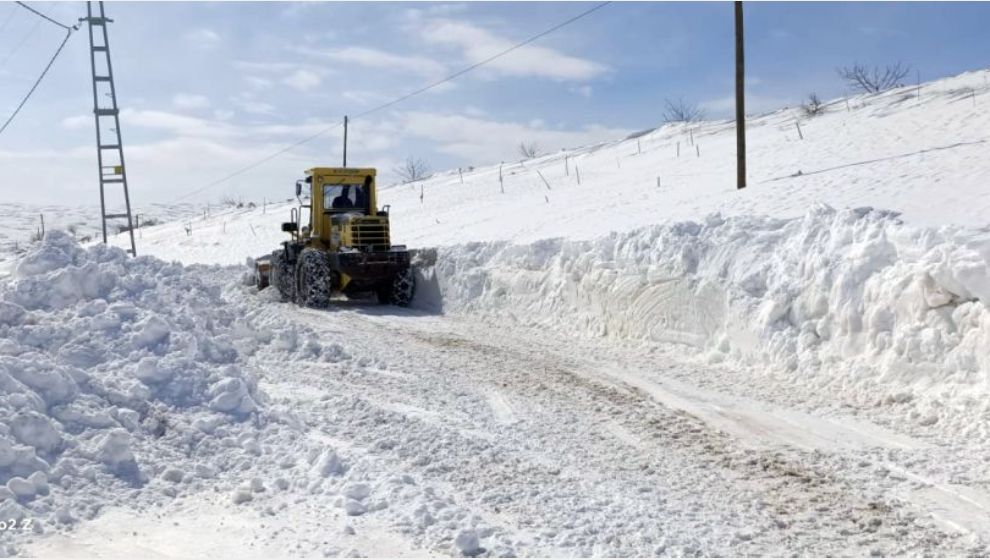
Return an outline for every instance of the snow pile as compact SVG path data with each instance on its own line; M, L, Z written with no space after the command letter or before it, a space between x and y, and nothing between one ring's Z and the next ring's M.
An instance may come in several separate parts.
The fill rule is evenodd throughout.
M221 444L224 436L244 435L243 428L262 421L266 400L244 360L262 345L284 345L280 352L320 354L320 348L298 343L295 329L275 330L244 319L245 312L229 299L221 282L213 282L208 270L192 275L180 265L146 257L130 258L121 250L100 245L84 250L66 233L54 231L19 263L11 280L0 287L0 417L0 518L50 520L64 523L97 513L102 505L99 487L118 484L139 488L158 475L171 482L211 476L224 461L221 450L226 447L250 448L247 437Z
M435 273L443 295L443 310L497 315L580 334L605 335L689 344L705 349L711 361L731 359L753 364L769 361L793 373L795 381L841 390L860 399L902 403L918 398L912 418L924 424L939 421L945 402L985 407L990 369L990 267L990 232L956 227L921 229L904 226L894 213L865 208L837 211L822 204L796 219L711 215L701 222L688 221L607 236L593 241L548 240L527 245L482 243L439 249Z

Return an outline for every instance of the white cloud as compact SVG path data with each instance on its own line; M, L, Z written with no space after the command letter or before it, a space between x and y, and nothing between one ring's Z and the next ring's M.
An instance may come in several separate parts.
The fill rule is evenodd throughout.
M248 75L243 77L246 82L254 89L267 89L273 86L274 82L269 79L261 77Z
M239 123L227 113L210 111L211 117L197 117L157 110L125 109L120 115L130 138L145 138L128 144L128 160L134 174L145 178L142 186L161 200L186 192L227 172L269 155L290 143L326 130L337 122L315 120L286 125ZM376 165L387 174L391 161L413 151L427 158L441 154L452 155L471 165L516 160L519 142L535 142L548 151L626 136L629 131L592 126L568 130L539 121L503 122L469 106L459 113L394 112L352 122L349 147L356 158L368 165ZM341 129L337 128L323 135L320 142L301 146L261 167L236 186L246 193L270 193L271 184L291 186L291 178L315 161L333 161L339 154ZM65 185L75 184L70 177L87 172L94 156L91 145L82 144L66 153L72 163L56 171L59 179L65 178ZM22 152L6 154L0 151L0 160L17 160L16 171L25 170L24 175L13 178L27 180L28 170L36 169L35 162L51 161L51 153L41 154ZM62 119L65 127L92 127L92 115L77 115ZM211 197L222 191L218 189L206 192L203 197ZM65 193L66 198L79 197L79 193ZM242 103L255 101L241 98Z
M270 115L275 113L275 106L269 103L261 101L240 98L232 100L239 109L247 113L259 115Z
M294 72L282 80L282 83L302 92L307 92L319 86L322 82L320 75L309 70L300 69Z
M512 122L505 122L463 115L422 112L411 112L398 115L400 121L399 130L414 138L422 138L435 142L437 151L461 157L473 164L478 165L503 160L508 161L516 159L519 142L535 142L546 150L553 151L626 136L632 131L621 129L614 129L597 126L589 126L576 130L554 130L546 128L542 122L535 121L528 124Z
M94 126L94 117L90 115L77 115L73 116L67 117L61 121L61 126L66 129L75 130L90 126Z
M210 106L210 102L208 98L203 95L182 93L178 93L173 96L172 102L174 106L183 109L202 109Z
M569 91L578 95L585 98L590 98L593 94L593 90L592 86L588 85L582 85L569 88Z
M550 78L563 81L586 80L596 77L606 72L609 68L596 62L564 54L546 47L527 45L487 64L485 68L508 76L533 76ZM444 19L440 19L425 24L420 31L421 37L429 43L459 47L469 63L478 63L512 46L514 41L494 34L482 28L466 22Z
M379 92L366 90L346 90L341 93L342 97L347 100L360 105L369 105L382 103L389 100L388 97Z
M203 49L210 49L219 45L222 40L221 36L214 30L207 28L197 28L185 34L184 39L195 47Z
M258 100L255 93L251 91L244 91L228 99L231 103L243 112L256 115L270 115L275 113L275 106L265 101Z
M235 67L240 69L258 72L286 72L301 68L299 64L287 62L268 62L248 61L238 60L233 63Z
M445 71L444 65L432 59L420 56L399 55L376 49L365 47L352 46L337 49L321 50L306 48L293 49L298 53L326 58L336 61L352 63L372 68L390 69L409 72L430 77L440 77Z

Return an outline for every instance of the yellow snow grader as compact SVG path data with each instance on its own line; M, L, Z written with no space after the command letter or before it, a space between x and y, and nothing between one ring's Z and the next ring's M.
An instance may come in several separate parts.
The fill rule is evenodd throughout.
M327 308L333 295L342 294L352 298L374 293L380 303L404 306L410 305L415 289L415 279L410 262L410 254L404 245L391 245L389 226L388 206L378 209L374 168L338 168L321 167L306 170L305 178L296 182L296 197L300 205L290 211L290 221L282 224L282 230L291 236L272 255L255 260L257 285L260 290L270 285L277 289L283 300L314 308ZM304 210L309 210L309 222L301 226L300 218Z

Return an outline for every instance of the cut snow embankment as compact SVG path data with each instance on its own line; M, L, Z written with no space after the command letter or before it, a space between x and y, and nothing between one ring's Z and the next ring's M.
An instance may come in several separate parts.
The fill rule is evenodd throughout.
M444 310L497 316L583 335L602 335L687 344L704 350L711 361L734 360L751 365L767 363L790 372L792 381L821 387L863 404L914 401L907 414L913 422L954 424L962 432L985 428L970 420L987 412L990 335L990 232L954 227L923 229L904 226L895 214L866 208L840 211L819 205L797 219L710 216L700 222L687 221L612 235L591 241L548 240L526 245L479 243L439 249L435 271Z
M230 269L200 267L194 271L149 257L130 258L122 250L99 245L84 250L67 234L55 231L19 262L12 278L0 283L0 418L0 519L18 524L0 533L0 556L14 552L3 541L91 517L112 503L154 503L206 484L224 487L214 479L229 469L241 476L249 474L264 452L260 441L296 441L297 427L260 392L247 358L262 350L289 359L325 360L330 353L289 325L274 325L238 299L243 295L229 280ZM284 445L277 454L291 455Z

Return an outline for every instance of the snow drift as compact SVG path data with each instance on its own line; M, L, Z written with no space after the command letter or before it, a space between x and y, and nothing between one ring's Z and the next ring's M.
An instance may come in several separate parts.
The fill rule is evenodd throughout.
M151 479L162 479L166 485L210 477L236 462L231 449L250 455L258 450L250 430L267 420L265 399L245 359L262 347L298 358L320 357L320 344L302 339L294 327L265 325L225 290L238 288L223 278L223 269L201 267L195 275L182 266L148 257L129 258L122 250L99 245L84 250L66 233L55 231L19 262L12 279L0 286L0 418L0 516L5 520L31 518L39 531L43 522L71 523L75 518L93 516L106 503L99 488L114 485L140 489Z
M479 243L439 249L436 272L445 310L496 315L585 335L605 335L688 344L704 349L712 362L730 359L752 364L768 362L791 372L795 381L829 387L859 400L916 401L912 417L923 423L939 421L945 400L985 407L990 369L990 268L990 232L956 227L917 229L903 225L894 213L865 208L838 211L821 204L797 219L711 215L699 222L686 221L583 241L553 239L526 245Z

